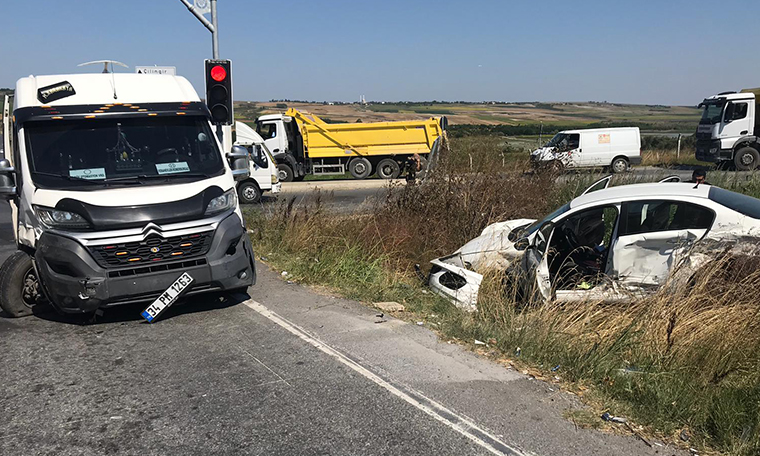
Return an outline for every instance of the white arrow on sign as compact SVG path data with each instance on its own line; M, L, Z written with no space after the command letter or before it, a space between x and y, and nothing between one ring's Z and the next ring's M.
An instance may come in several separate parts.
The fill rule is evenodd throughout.
M136 66L135 69L137 74L148 74L171 75L176 75L176 67L172 66Z

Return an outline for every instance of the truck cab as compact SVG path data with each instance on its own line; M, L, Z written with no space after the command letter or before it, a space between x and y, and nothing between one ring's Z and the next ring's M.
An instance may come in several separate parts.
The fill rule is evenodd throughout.
M263 138L265 146L271 153L277 163L278 180L282 182L298 181L303 180L310 171L304 152L304 146L299 125L294 117L282 114L261 115L256 121L256 133Z
M246 148L250 156L250 174L248 178L237 183L238 193L241 204L251 204L259 202L263 193L268 191L275 194L281 191L275 160L264 141L259 134L246 124L238 121L235 125L235 144Z
M730 91L706 98L699 105L702 109L702 116L696 131L696 159L703 161L717 163L733 164L738 170L751 170L757 168L760 164L760 145L757 134L760 129L758 125L756 94L749 92L734 93Z
M12 317L30 315L41 300L47 300L59 311L67 313L90 313L99 309L122 304L155 301L185 273L191 278L185 294L244 290L255 282L254 256L237 199L235 181L249 176L247 153L239 147L225 153L211 123L209 110L185 78L176 76L103 73L33 76L20 79L16 84L13 113L5 118L5 156L0 158L0 193L11 205L17 250L6 262L0 272L0 306Z

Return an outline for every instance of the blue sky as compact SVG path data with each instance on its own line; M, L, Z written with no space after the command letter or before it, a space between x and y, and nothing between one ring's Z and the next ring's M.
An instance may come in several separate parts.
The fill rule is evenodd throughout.
M354 101L363 93L369 100L413 100L600 101L694 105L706 96L721 91L760 86L760 26L740 18L757 16L757 0L689 1L523 1L501 0L437 1L397 0L367 1L355 0L289 1L218 0L221 58L232 58L236 100L300 99ZM82 72L77 63L98 59L116 59L131 65L173 65L199 89L203 91L202 60L211 56L211 34L176 0L16 0L3 2L3 25L0 29L0 87L13 87L17 78L30 74Z

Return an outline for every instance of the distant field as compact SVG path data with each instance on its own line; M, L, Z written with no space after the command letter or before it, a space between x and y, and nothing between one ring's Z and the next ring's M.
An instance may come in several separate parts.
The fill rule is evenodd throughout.
M576 103L387 103L331 105L316 103L288 102L240 102L236 108L236 113L241 120L252 120L258 115L282 112L289 107L313 113L334 122L374 122L417 119L446 115L451 125L476 124L498 126L523 126L543 124L550 130L558 127L582 127L602 124L639 126L645 130L674 131L688 133L693 133L701 113L695 107L601 103L592 102Z

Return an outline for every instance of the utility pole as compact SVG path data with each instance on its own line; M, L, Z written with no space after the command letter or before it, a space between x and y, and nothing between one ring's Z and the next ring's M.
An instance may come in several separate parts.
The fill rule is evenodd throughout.
M213 59L219 59L218 36L217 7L217 0L202 0L204 5L208 1L210 4L211 21L207 20L204 15L205 10L200 10L186 0L180 0L187 8L212 34L212 55Z

